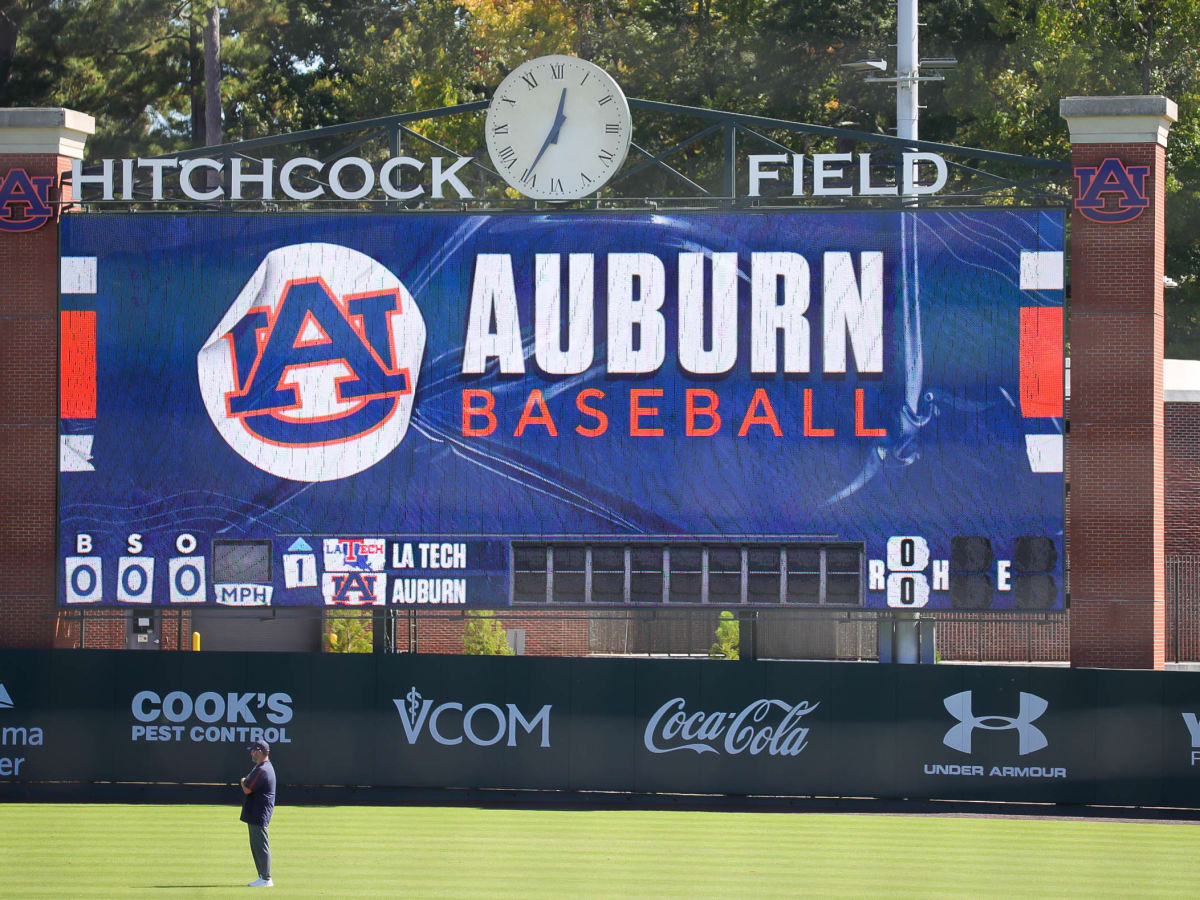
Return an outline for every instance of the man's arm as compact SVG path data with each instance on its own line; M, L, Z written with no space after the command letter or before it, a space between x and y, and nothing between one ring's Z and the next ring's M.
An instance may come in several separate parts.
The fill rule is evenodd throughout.
M255 777L259 769L256 767L254 771L251 772L249 776L240 779L239 784L245 795L253 794L253 785L257 779ZM247 778L252 780L247 784Z

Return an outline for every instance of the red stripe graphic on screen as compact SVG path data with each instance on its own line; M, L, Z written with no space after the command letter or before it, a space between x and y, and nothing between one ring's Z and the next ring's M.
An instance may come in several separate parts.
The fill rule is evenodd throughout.
M61 337L60 346L60 402L62 418L96 418L96 311L62 311L60 322Z
M1020 313L1019 386L1022 417L1042 417L1059 418L1063 416L1064 378L1063 332L1063 310L1058 307L1021 307Z

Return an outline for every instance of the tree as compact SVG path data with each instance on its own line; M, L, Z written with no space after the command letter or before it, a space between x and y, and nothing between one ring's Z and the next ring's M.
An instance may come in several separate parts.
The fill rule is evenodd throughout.
M740 625L733 612L724 609L720 614L715 634L716 640L711 646L708 654L710 658L723 658L729 660L738 660L740 656Z
M8 80L15 59L18 40L31 20L35 22L42 17L52 15L52 0L0 0L0 90Z
M1066 159L1070 154L1068 128L1058 113L1058 100L1070 95L1162 93L1179 103L1179 121L1172 127L1167 150L1167 227L1166 272L1181 285L1166 295L1167 354L1200 358L1200 229L1200 108L1200 0L981 0L976 6L987 14L984 24L999 41L988 40L986 51L972 44L959 56L963 63L947 82L945 133L931 137L967 145L993 148L1028 155Z
M480 610L468 611L462 639L465 655L494 655L505 656L514 655L514 650L508 643L506 630L491 610Z
M89 141L89 151L96 156L146 155L205 144L205 31L211 29L212 0L56 0L32 15L26 11L40 5L34 0L0 0L0 105L64 105L85 111L97 117L97 135ZM220 12L222 33L220 95L227 140L260 135L289 127L290 98L303 94L287 74L294 74L298 61L278 47L277 37L288 14L285 0L227 0ZM7 20L20 21L8 72L3 71L5 25Z
M327 613L326 620L325 646L328 651L344 653L368 653L373 651L373 637L367 632L366 623L370 614L357 611L340 610Z
M221 94L220 9L217 0L213 0L204 21L204 71L205 93L205 117L204 144L211 146L221 143L222 129ZM193 127L193 138L197 130Z

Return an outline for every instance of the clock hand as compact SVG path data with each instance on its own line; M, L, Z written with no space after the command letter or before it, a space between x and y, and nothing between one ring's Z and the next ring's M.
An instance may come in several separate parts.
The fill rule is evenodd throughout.
M567 118L563 113L567 88L564 87L560 95L560 99L551 133L548 139L550 143L557 144L560 131Z
M563 88L561 93L557 111L550 131L547 137L535 158L528 171L531 173L544 154L550 144L556 144L563 124L567 120L563 114L563 110L565 102L566 88Z

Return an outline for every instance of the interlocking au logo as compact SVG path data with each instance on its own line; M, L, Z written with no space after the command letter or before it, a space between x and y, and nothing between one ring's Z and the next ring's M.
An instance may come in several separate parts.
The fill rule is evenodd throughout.
M946 732L943 742L948 747L968 754L972 752L972 736L975 729L998 731L1015 729L1018 733L1018 753L1024 755L1045 748L1048 742L1043 732L1032 723L1044 714L1048 707L1048 702L1039 696L1020 691L1017 717L990 715L977 716L973 713L972 692L968 690L946 697L943 702L946 709L959 723Z
M29 176L24 169L15 168L0 178L0 230L12 232L26 232L35 230L45 224L53 217L54 211L50 203L50 190L55 178L51 176Z
M1121 223L1135 220L1149 205L1145 184L1150 170L1149 166L1126 166L1117 158L1106 158L1099 166L1085 167L1076 167L1074 171L1078 186L1074 207L1086 218L1101 223ZM1115 204L1105 199L1109 197L1115 197Z
M255 467L287 479L312 482L335 480L360 472L379 462L399 444L407 432L426 335L423 318L408 290L388 269L366 255L339 245L309 242L270 251L197 354L199 382L206 411L225 441Z

